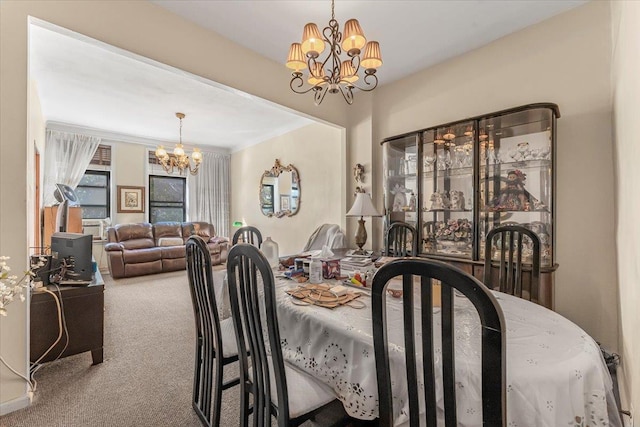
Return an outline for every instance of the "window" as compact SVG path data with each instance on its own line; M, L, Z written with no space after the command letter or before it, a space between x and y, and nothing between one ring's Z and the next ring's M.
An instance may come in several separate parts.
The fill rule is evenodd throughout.
M181 222L185 221L186 213L186 179L178 177L170 177L151 175L149 177L149 219L151 223L155 223L163 221L174 221Z
M103 219L110 216L110 171L101 171L87 170L75 190L79 203L82 208L82 219Z

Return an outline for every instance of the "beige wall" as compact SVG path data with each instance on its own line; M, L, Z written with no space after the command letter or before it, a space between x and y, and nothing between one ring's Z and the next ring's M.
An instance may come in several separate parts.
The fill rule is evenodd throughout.
M264 239L269 236L279 244L279 253L283 255L300 253L312 232L323 223L338 223L344 231L346 210L344 173L346 156L343 130L323 124L311 124L300 129L232 154L231 159L231 221L241 221L245 224L257 227L261 232ZM291 217L278 218L265 216L261 213L258 196L259 186L262 174L273 166L276 158L284 165L293 164L300 174L300 208L298 213ZM231 227L231 233L238 229Z
M374 204L379 212L383 213L383 205L381 197L376 198L373 193L374 187L374 177L378 174L374 172L375 157L379 143L372 137L372 120L373 94L358 92L354 103L349 113L349 124L347 132L348 147L347 152L347 208L349 210L355 198L355 190L358 185L372 195ZM365 226L368 237L364 249L382 250L382 239L375 233L379 233L379 226L382 222L382 218L365 218ZM358 217L347 218L347 234L349 247L355 248L355 235L358 225ZM354 180L353 169L357 163L364 165L365 170L363 183L359 184Z
M148 187L148 183L145 166L148 161L147 150L147 146L128 143L111 143L112 147L112 157L113 161L112 168L112 224L131 223L145 222L148 217L146 213L118 213L117 210L117 185ZM145 196L145 205L148 204L147 200L148 193ZM145 206L145 212L147 211L147 206Z
M110 44L192 73L247 92L336 124L346 125L346 106L340 98L330 97L319 107L315 107L308 97L293 94L288 88L289 74L285 67L238 46L214 33L197 26L149 2L77 1L1 1L0 6L0 121L2 125L0 129L0 252L16 261L15 270L26 268L28 227L27 202L27 154L32 152L27 133L28 111L28 40L27 36L28 16L33 16ZM25 371L27 366L25 338L26 311L23 306L13 311L10 318L0 320L2 356L14 362L20 371ZM24 382L15 378L4 369L0 367L0 405L25 397ZM255 70L260 70L260 79L254 79Z
M613 107L615 146L616 212L617 266L619 285L620 329L620 351L624 374L621 378L621 393L624 401L628 402L624 409L640 410L640 311L638 307L640 300L640 227L637 222L640 215L640 144L638 138L640 134L640 83L638 77L640 73L640 3L631 1L612 2L613 44Z
M611 349L617 348L617 298L614 237L613 160L611 136L610 67L610 36L609 5L605 2L592 2L585 5L392 84L375 89L372 120L372 133L374 142L401 133L534 102L558 103L562 116L558 121L557 209L556 228L558 270L556 274L556 309ZM354 142L374 147L375 169L380 172L382 165L379 145L363 139ZM377 200L382 196L382 177L378 172L374 194Z
M317 108L307 97L295 95L286 90L289 76L282 65L268 60L146 2L2 1L0 7L0 252L26 264L29 190L25 169L33 153L28 128L27 18L29 14L105 42L343 126L349 110L348 153L337 171L343 183L321 183L330 188L349 189L337 202L340 208L324 216L341 224L352 199L353 180L350 170L356 162L380 170L382 164L379 143L385 137L461 118L533 102L547 101L559 104L562 115L558 128L557 260L560 265L556 278L556 308L606 345L615 349L620 303L620 346L628 374L628 392L637 409L640 396L639 368L631 363L639 349L637 307L638 297L638 236L631 233L638 210L622 211L623 204L637 199L637 159L629 155L638 144L632 145L638 97L626 92L637 87L630 75L637 75L637 46L617 44L618 83L616 87L617 178L619 185L614 193L610 86L611 47L609 2L593 2L400 81L379 87L373 94L357 94L355 106L347 107L339 97L329 97ZM239 187L256 196L256 203L245 206L232 200L232 222L238 212L270 229L284 252L303 244L313 227L313 220L300 216L266 223L257 206L258 176L273 163L274 156L300 167L302 183L301 215L308 209L307 176L309 167L313 177L319 161L308 165L297 144L295 152L278 146L259 160L265 163L236 181L236 162L259 162L240 152L232 157L234 191ZM20 370L26 371L26 305L13 304L9 318L0 319L0 354ZM25 384L0 367L0 405L24 397ZM631 14L619 27L619 36L637 41L638 33L628 22L638 22L637 6L615 1L614 18L623 10ZM381 174L367 174L367 190L373 189L374 203L381 208ZM380 220L366 220L373 227L367 246L381 247ZM614 237L617 217L617 249L620 257L616 273ZM291 229L300 234L299 241L286 243ZM291 226L306 221L304 234ZM261 79L252 79L253 70L261 69ZM613 194L617 195L618 213L615 217ZM348 237L356 230L350 220ZM617 273L622 283L617 297Z

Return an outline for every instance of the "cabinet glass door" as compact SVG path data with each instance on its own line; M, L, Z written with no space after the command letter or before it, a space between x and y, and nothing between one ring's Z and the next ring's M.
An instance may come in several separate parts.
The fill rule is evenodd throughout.
M479 120L480 168L480 228L480 258L485 259L485 235L494 227L502 225L522 225L532 230L541 238L541 266L552 266L553 221L552 172L553 149L552 132L554 124L552 109L537 108ZM524 255L530 257L532 245L525 237ZM492 256L497 259L500 250L494 247Z
M423 167L422 180L422 220L421 229L422 242L421 251L425 254L471 258L473 254L473 223L474 189L473 185L475 122L459 122L454 125L425 131L422 136L422 163Z
M385 208L388 225L397 221L405 222L417 228L418 218L417 206L418 184L418 136L416 134L399 138L385 143L384 169L385 173Z

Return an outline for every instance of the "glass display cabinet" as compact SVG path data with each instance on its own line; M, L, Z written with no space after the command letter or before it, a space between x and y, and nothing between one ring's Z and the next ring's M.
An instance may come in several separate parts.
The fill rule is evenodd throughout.
M553 273L556 269L554 250L555 186L555 148L556 120L560 115L557 104L541 103L518 107L429 128L386 139L382 142L383 147L385 227L397 221L407 222L416 228L420 245L420 255L440 259L452 263L482 280L483 265L486 255L498 260L500 250L493 246L491 255L485 254L485 237L492 228L502 225L517 224L533 230L540 238L542 272L538 303L553 308ZM531 243L525 240L522 252L525 259L531 256Z

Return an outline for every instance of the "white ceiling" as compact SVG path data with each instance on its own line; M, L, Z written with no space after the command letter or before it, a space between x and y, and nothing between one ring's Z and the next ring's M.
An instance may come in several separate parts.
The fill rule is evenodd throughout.
M335 18L341 26L349 19L357 18L368 40L379 40L384 63L377 73L381 84L389 83L433 65L487 44L497 39L587 2L583 0L396 0L389 1L376 0L335 0ZM301 41L304 24L315 22L321 30L328 25L331 15L331 0L275 1L271 0L215 1L169 0L150 0L154 3L282 64L286 61L290 43Z
M186 146L215 147L232 151L275 137L312 122L308 119L253 96L189 74L74 33L53 31L45 24L30 26L30 73L36 82L45 120L80 126L143 138L175 142L178 138L178 111L186 114L183 124L183 140ZM479 47L492 41L586 2L582 0L534 0L508 1L504 0L390 1L338 1L335 6L336 19L341 25L349 18L357 18L369 39L380 41L384 63L378 73L381 86L417 71ZM316 22L322 29L330 18L330 0L284 1L229 1L151 0L157 4L280 63L284 63L290 43L299 41L305 22Z
M56 125L60 123L139 138L140 143L153 140L177 142L179 138L179 122L174 113L181 112L187 114L183 121L183 141L187 149L197 147L215 147L224 151L232 151L270 139L311 123L311 120L287 111L281 107L244 93L94 41L62 34L33 24L30 29L30 58L31 76L35 79L45 120Z

